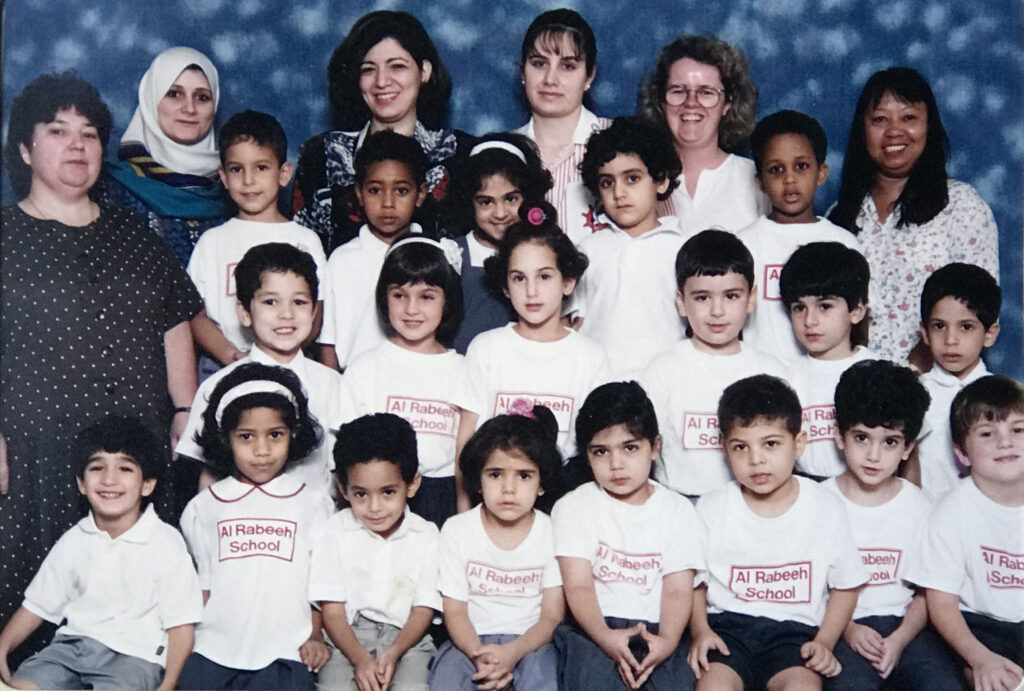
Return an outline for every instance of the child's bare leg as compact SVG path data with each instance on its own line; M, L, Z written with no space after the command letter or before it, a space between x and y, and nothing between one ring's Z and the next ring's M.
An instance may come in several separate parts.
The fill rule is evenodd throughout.
M821 691L822 687L821 675L805 667L789 667L777 673L770 678L766 686L767 691Z
M25 689L38 690L40 687L35 684L31 681L26 679L16 677L12 677L9 683L9 686L14 689ZM2 686L1 682L0 686Z
M701 673L701 677L696 684L696 691L743 691L743 682L741 678L733 669L722 663L712 662L708 670Z

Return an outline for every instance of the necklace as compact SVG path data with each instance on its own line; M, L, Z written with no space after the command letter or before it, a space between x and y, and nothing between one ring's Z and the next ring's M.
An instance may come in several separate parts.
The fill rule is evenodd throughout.
M40 220L55 221L68 225L72 225L46 214L30 196L23 198L26 206L30 205L34 213L32 214ZM93 222L99 216L98 208L94 203L90 201L90 211L89 216L85 223L80 225L87 225Z

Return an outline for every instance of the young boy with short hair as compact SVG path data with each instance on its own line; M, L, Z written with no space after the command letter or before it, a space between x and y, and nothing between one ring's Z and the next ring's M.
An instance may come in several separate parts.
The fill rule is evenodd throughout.
M77 484L90 506L90 513L58 540L26 591L24 601L0 634L0 680L16 688L94 688L173 689L193 643L194 624L201 620L203 604L198 579L180 533L160 520L149 500L156 487L160 464L160 447L152 433L135 418L108 417L81 431L75 439L74 457L78 459ZM24 661L12 675L7 663L9 654L45 621L61 625L49 647Z
M950 405L955 395L966 385L989 374L981 356L982 351L994 344L1000 329L1001 290L996 281L986 270L972 264L954 263L936 270L925 282L921 297L921 337L930 352L935 365L920 378L933 400L926 416L925 434L919 441L919 451L905 476L919 484L926 495L934 501L954 487L961 473L954 457L949 420Z
M591 262L574 291L570 310L582 321L579 331L604 346L615 378L627 380L638 376L651 359L683 338L685 331L674 304L675 279L673 261L685 239L676 217L657 217L656 204L667 199L678 184L681 166L668 134L636 118L616 118L608 128L591 134L580 168L583 182L611 222L608 227L582 238L578 246Z
M698 680L697 689L790 688L820 688L822 676L834 676L840 669L832 649L848 624L857 602L857 588L868 580L868 572L861 563L841 501L814 481L791 474L806 439L801 427L801 405L794 391L779 378L758 374L729 385L718 404L718 419L726 452L735 480L698 500L697 512L702 522L707 565L706 586L696 589L690 625L693 639L687 659Z
M928 625L925 597L903 580L931 505L919 488L895 475L899 465L911 454L929 402L928 393L909 369L884 360L866 360L853 365L843 373L835 391L836 421L839 432L836 442L844 456L848 470L821 485L842 499L863 564L871 571L870 580L861 591L853 617L834 651L843 671L826 685L831 689L881 691L888 683L897 688L959 691L963 687L952 652Z
M701 495L725 484L731 479L715 411L722 391L732 382L759 373L784 374L784 364L743 342L740 335L746 318L755 305L753 260L748 250L736 236L725 231L706 230L687 240L680 250L675 262L677 287L675 299L679 316L688 319L688 337L655 357L641 375L640 381L654 404L663 434L661 461L656 468L656 478L672 489L692 497Z
M329 689L386 689L408 691L425 689L428 681L428 665L435 648L427 631L433 617L442 607L437 588L439 529L407 508L407 500L415 494L420 484L415 433L409 423L394 414L380 413L360 417L341 427L334 447L335 475L350 506L332 517L313 545L309 598L322 606L324 626L333 644L329 661L319 672L318 687Z
M308 396L310 412L325 429L324 440L318 449L304 459L288 465L286 473L300 478L312 487L324 492L333 491L329 472L333 465L331 455L334 433L343 416L341 378L338 372L305 357L301 347L309 340L314 328L319 285L315 263L311 255L287 243L269 243L256 246L247 251L235 269L235 282L237 286L236 311L240 323L253 331L254 345L249 354L215 373L201 384L190 410L186 428L174 450L180 455L204 463L201 490L217 478L205 466L205 459L197 437L203 426L203 413L210 395L218 382L237 367L249 362L281 366L291 370L298 376Z
M193 336L200 347L217 362L203 363L200 368L208 373L242 358L252 349L253 337L251 331L240 322L236 312L235 268L247 250L257 245L272 242L288 243L310 254L316 263L318 276L322 279L326 258L317 233L287 219L278 209L278 191L289 183L293 168L287 160L287 141L283 129L272 115L246 109L231 116L220 129L218 140L221 163L219 170L220 179L237 209L237 215L222 225L210 229L201 235L188 263L187 271L205 303L205 310L192 320Z
M771 199L772 211L738 233L753 255L755 262L755 279L758 284L757 308L749 321L745 334L755 347L786 362L797 359L803 352L789 327L789 310L779 291L779 278L783 265L799 246L816 241L835 241L853 249L860 249L856 236L814 213L815 190L826 181L828 174L826 133L818 121L806 114L791 110L782 110L763 118L756 126L750 139L758 187Z
M1024 386L1006 377L989 375L967 385L954 398L949 415L956 459L971 470L969 476L961 480L933 506L906 579L925 589L929 614L936 629L962 659L970 683L977 689L1015 689L1021 684L1024 661Z
M328 261L324 294L324 319L319 341L321 345L321 361L327 366L343 371L355 356L372 348L385 340L386 334L375 309L374 291L387 250L395 240L407 233L421 233L420 225L411 222L415 212L427 195L426 181L427 157L415 139L386 130L367 136L354 158L356 194L366 220L358 235L333 251Z
M834 391L841 375L851 364L876 357L872 351L855 343L855 328L867 317L869 266L860 252L836 242L812 242L797 249L783 267L779 283L781 295L789 310L792 331L807 353L790 364L789 379L803 406L803 428L807 436L806 447L797 464L800 471L816 479L837 476L846 469L835 442L838 435L835 420Z

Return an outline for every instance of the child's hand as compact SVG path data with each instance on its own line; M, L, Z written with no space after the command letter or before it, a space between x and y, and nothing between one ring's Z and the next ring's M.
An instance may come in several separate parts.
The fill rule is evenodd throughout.
M0 654L0 680L6 684L10 682L11 677L11 673L9 668L6 654Z
M378 673L378 668L377 661L364 649L364 654L360 656L360 660L349 660L353 664L354 672L354 679L359 691L385 691L386 685L381 683Z
M395 671L399 657L392 647L388 647L375 662L375 673L380 689L385 690L389 687Z
M870 662L877 669L885 651L884 646L884 639L880 633L865 625L850 622L844 631L843 638L852 649Z
M656 634L650 633L645 625L640 634L647 644L648 648L648 653L640 663L636 677L636 688L640 688L657 667L674 652L675 647L670 644L667 640Z
M633 689L639 688L635 680L640 666L629 647L630 638L645 629L643 623L639 623L628 629L611 629L603 636L601 640L595 641L606 655L610 657L616 664L621 678L628 688Z
M1022 668L1010 660L986 649L985 655L971 663L970 668L974 691L1012 691L1018 687L1024 675Z
M880 658L877 662L873 662L873 666L878 673L883 679L887 679L899 661L908 641L905 640L901 637L891 635L883 639L883 652Z
M696 679L700 680L702 671L707 671L710 666L707 653L711 650L717 650L720 654L728 656L730 652L723 639L709 628L704 633L694 635L687 656L688 663Z
M512 684L513 676L514 662L510 667L504 659L496 653L496 649L505 646L483 645L470 656L478 671L471 678L479 691L499 691L507 688Z
M805 661L805 667L825 677L835 677L842 671L842 666L831 650L821 643L811 640L801 645L800 654Z
M302 663L306 665L308 670L316 673L328 660L330 656L330 651L326 644L322 640L315 640L311 638L302 645L299 650Z

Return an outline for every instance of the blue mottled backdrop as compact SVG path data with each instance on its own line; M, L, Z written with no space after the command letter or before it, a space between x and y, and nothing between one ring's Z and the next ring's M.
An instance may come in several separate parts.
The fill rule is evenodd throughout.
M115 116L115 143L133 112L138 81L155 54L174 44L190 45L210 55L220 70L223 94L218 121L246 106L275 113L288 132L292 160L304 139L329 127L325 66L331 52L358 16L374 8L410 10L425 23L454 79L450 118L452 125L474 133L516 127L527 119L516 71L520 41L529 22L540 11L564 4L580 11L593 24L599 45L598 70L592 105L600 115L632 113L640 78L649 70L659 47L681 32L715 34L746 49L761 96L761 115L783 108L803 109L821 120L831 138L828 160L834 174L819 194L820 211L834 200L853 106L862 83L875 69L901 63L922 70L934 87L953 146L949 173L972 184L992 207L1000 229L1001 279L1005 293L1001 336L987 358L994 370L1022 378L1022 159L1024 155L1024 4L1017 0L640 0L616 3L597 0L568 1L450 0L376 2L329 0L8 0L3 7L3 102L5 111L14 95L38 73L73 68L99 87ZM5 178L4 203L12 202Z

